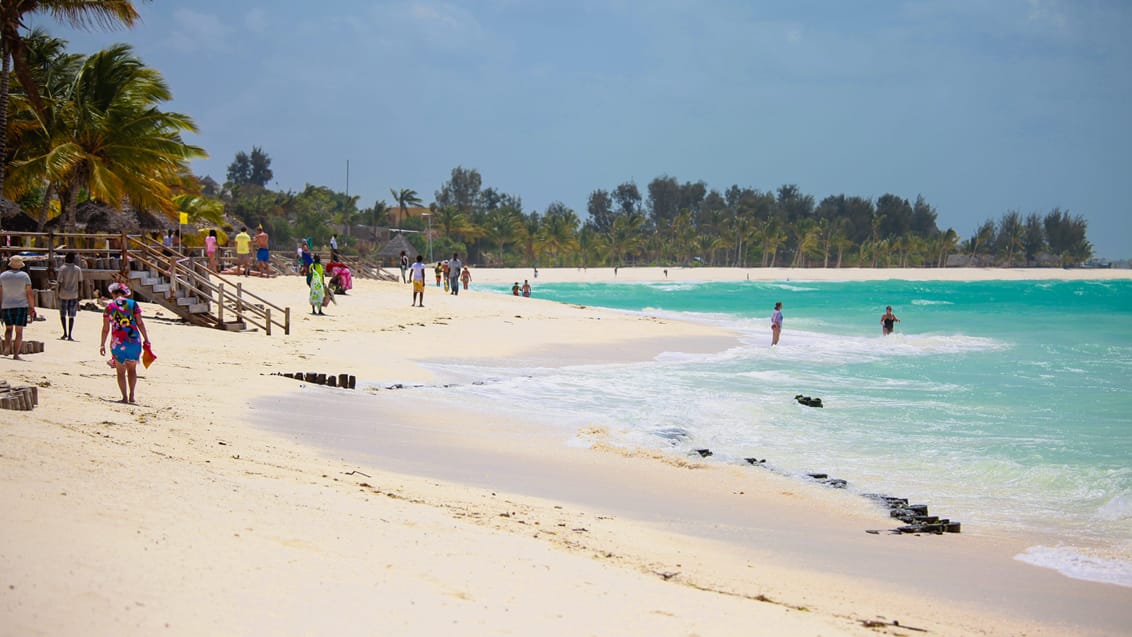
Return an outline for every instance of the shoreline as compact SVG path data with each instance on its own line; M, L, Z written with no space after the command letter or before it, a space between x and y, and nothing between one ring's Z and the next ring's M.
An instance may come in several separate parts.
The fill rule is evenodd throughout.
M1123 601L1132 598L1126 587L1065 577L1055 571L1016 560L1033 538L969 529L958 535L893 535L885 532L900 524L859 494L828 488L786 474L610 445L601 431L582 430L575 434L593 447L570 445L565 430L532 430L528 424L450 408L431 416L421 414L406 390L360 397L334 406L350 425L334 427L334 433L298 424L326 411L334 393L310 386L256 402L257 424L295 443L312 446L350 466L377 467L405 475L499 493L530 506L530 500L549 502L553 510L588 510L593 518L628 522L632 536L605 538L622 560L652 564L657 558L633 542L642 533L662 533L666 544L712 548L710 557L686 555L675 570L684 586L721 587L748 596L763 595L836 614L854 614L869 606L878 617L924 617L968 633L977 629L988 634L1042 633L1042 627L1059 625L1058 634L1118 634L1124 620ZM835 590L859 589L864 595L814 599L815 590L830 595ZM539 506L526 510L527 521L539 536ZM922 607L925 598L951 609L941 615ZM381 413L381 422L365 419L371 413ZM366 438L381 440L379 446L366 446ZM1077 600L1073 606L1059 602L1064 597Z
M525 422L492 422L490 413L431 412L411 395L335 397L345 390L306 387L271 372L345 372L393 382L444 383L427 368L427 360L521 360L578 363L649 358L673 346L710 352L734 337L720 328L474 291L468 293L454 298L428 290L425 310L408 309L409 289L401 284L362 281L321 319L297 314L290 337L227 333L149 320L159 362L140 374L138 407L101 400L115 391L111 374L94 354L98 315L80 312L77 344L55 344L22 366L0 358L0 374L15 384L39 384L41 405L0 428L0 495L12 511L0 534L0 570L9 574L0 601L0 620L22 632L109 634L309 633L369 634L376 625L417 633L460 626L463 634L514 632L627 634L647 629L658 634L732 634L753 624L780 634L872 635L901 633L891 621L941 634L1120 634L1130 620L1128 588L1079 581L1011 559L1013 546L965 534L939 537L869 536L845 520L872 524L880 516L829 493L810 494L769 474L679 466L612 450L548 449ZM368 422L400 457L364 461L264 430L260 418ZM583 497L566 499L420 475L427 462L491 474L506 464L512 480L578 489ZM909 588L871 573L879 561L905 558L927 571L958 573L948 587L974 580L983 594ZM284 277L244 284L273 302L303 308L302 280ZM49 341L59 318L50 310L26 338ZM352 405L365 398L383 404L378 416L359 415ZM824 545L804 544L806 524L819 526ZM644 512L644 520L621 512L626 497ZM308 601L304 609L285 606L296 594ZM667 515L647 520L649 505ZM1013 595L1019 605L1002 604L999 595ZM329 396L329 405L306 399Z
M528 280L534 285L550 282L646 282L650 283L669 282L792 281L829 281L834 282L891 280L920 281L1069 280L1132 280L1132 269L1098 268L1094 269L1016 268L847 268L679 267L647 266L640 267L604 268L538 268L537 278L532 268L472 268L472 287L477 283L508 284Z

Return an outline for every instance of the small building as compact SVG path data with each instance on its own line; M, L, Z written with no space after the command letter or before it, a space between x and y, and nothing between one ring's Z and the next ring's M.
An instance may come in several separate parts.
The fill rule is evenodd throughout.
M379 251L377 255L379 264L395 267L399 267L400 252L404 251L411 262L416 260L416 258L419 253L402 234L397 234L390 239Z

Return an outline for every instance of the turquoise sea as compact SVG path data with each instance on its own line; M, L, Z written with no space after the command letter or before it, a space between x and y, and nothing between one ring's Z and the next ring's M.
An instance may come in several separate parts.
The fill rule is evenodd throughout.
M1073 577L1132 586L1132 281L816 282L792 280L775 282L612 284L538 284L538 298L723 325L741 334L741 346L708 356L670 353L644 363L543 368L449 366L444 372L492 381L448 388L443 398L498 411L500 405L538 406L537 422L566 431L595 426L606 428L617 444L652 447L683 455L701 447L712 449L711 462L740 463L749 456L764 459L773 470L800 476L818 471L847 481L851 491L895 495L930 505L932 512L962 522L964 531L1034 538L1033 545L1017 558ZM780 346L770 348L768 318L775 301L783 301L785 321ZM882 337L879 319L888 304L901 320L894 335ZM822 397L823 410L797 404L795 394ZM486 287L505 295L510 289Z

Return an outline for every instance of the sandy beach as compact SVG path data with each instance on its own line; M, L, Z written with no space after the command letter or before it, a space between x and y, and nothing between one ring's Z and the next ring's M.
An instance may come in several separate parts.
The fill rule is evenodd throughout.
M167 320L155 305L143 305L158 361L140 374L137 405L119 405L113 373L98 355L99 313L79 312L76 343L58 341L58 312L26 329L25 338L46 342L46 351L21 361L0 358L0 380L39 387L40 405L32 412L0 411L0 499L6 512L0 530L0 635L307 635L311 634L604 635L1123 635L1132 631L1132 589L1071 579L1015 560L1027 540L970 532L939 537L865 533L893 527L886 513L861 498L759 471L604 445L601 428L574 433L589 445L574 445L523 420L467 410L438 409L415 398L411 386L444 384L426 366L433 359L556 365L648 360L664 352L717 352L730 347L736 337L721 328L540 300L538 284L567 281L1129 279L1131 270L823 270L691 268L540 269L474 269L471 290L451 297L429 286L423 308L410 307L410 286L362 279L322 317L310 316L301 278L241 279L247 289L293 311L291 335L206 330ZM353 391L309 385L275 374L306 371L354 374L361 387ZM526 279L536 287L531 300L475 290L477 283L509 284ZM354 440L383 440L379 453L346 453Z

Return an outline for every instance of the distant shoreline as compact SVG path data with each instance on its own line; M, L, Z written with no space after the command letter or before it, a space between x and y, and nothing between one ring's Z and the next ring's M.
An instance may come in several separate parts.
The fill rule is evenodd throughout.
M536 277L534 268L471 268L472 283L510 283L528 281L533 285L540 283L657 282L721 282L750 280L755 281L878 281L883 280L942 281L1043 280L1132 280L1132 269L1098 268L1061 269L1057 268L855 268L671 267L647 266L612 268L538 268Z

